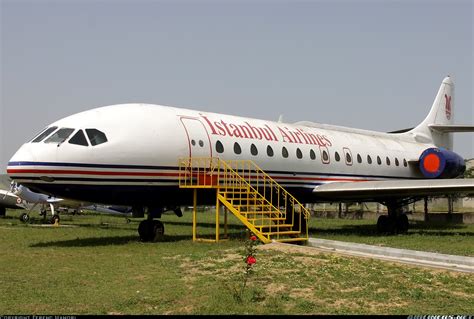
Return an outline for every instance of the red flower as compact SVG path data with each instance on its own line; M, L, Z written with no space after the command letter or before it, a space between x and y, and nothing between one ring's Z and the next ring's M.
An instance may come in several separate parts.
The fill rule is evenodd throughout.
M256 263L256 258L253 256L248 256L246 261L249 266L250 266Z
M257 237L254 235L250 237L250 240L255 241L257 240Z

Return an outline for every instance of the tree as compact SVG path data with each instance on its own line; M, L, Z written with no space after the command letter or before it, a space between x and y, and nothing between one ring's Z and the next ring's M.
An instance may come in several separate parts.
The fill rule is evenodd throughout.
M474 178L474 159L469 159L471 160L465 160L466 166L466 170L464 174L464 178Z

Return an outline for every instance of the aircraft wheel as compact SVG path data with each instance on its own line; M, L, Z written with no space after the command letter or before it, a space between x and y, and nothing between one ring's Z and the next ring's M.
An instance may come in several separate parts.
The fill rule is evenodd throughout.
M28 214L26 213L22 213L19 218L22 222L27 223L29 222L30 218Z
M0 207L0 217L5 217L6 215L6 208L4 207Z
M140 222L138 229L139 236L141 241L146 242L148 242L152 240L152 237L151 237L153 230L153 224L151 220L144 220Z
M396 221L397 230L402 233L406 233L407 232L409 227L409 223L408 218L406 214L403 214L399 216Z
M140 238L141 241L146 242L150 242L159 241L163 238L164 232L164 226L160 221L156 220L145 220L141 222L140 222L138 230Z
M388 229L389 219L387 215L380 215L377 222L377 229L379 233L384 233L388 232Z
M50 223L53 224L57 223L56 222L56 220L59 224L60 219L59 215L53 215L50 219Z
M153 220L153 241L157 242L162 240L164 236L164 226L162 222L158 220Z

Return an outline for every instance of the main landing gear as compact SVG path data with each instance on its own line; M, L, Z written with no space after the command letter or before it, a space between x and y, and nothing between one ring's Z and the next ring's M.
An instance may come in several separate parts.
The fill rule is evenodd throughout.
M392 234L399 233L406 233L409 228L409 223L407 215L403 211L403 206L398 203L386 203L388 210L388 215L383 215L378 218L377 224L377 228L378 232L383 233L388 233Z
M140 222L138 229L138 231L141 241L148 242L153 242L160 241L163 239L164 235L164 226L162 222L158 220L148 219Z
M165 207L149 207L147 219L140 222L138 229L139 236L141 241L146 242L155 242L162 241L164 237L164 226L162 222L153 218L161 218L161 214L165 211L169 210L173 210L178 217L182 217L182 210L178 207L169 208ZM139 211L143 211L143 208L138 208Z
M398 216L393 216L383 215L378 218L377 224L377 228L378 232L383 233L407 233L409 226L408 218L406 214L402 214Z

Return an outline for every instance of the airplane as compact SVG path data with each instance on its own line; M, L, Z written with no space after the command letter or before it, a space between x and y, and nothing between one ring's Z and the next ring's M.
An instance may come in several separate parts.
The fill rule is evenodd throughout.
M34 192L22 185L18 185L14 180L11 183L10 191L1 191L0 189L0 194L3 192L8 196L15 199L15 204L20 208L28 209L28 212L21 213L19 219L27 224L30 220L30 213L39 205L41 206L40 215L46 219L47 207L49 207L51 212L51 216L48 221L52 224L59 223L60 219L59 212L66 212L76 214L86 210L115 215L128 216L130 210L126 207L108 207L100 205L53 197L45 194Z
M20 199L15 195L8 191L8 186L11 182L9 178L5 175L0 175L0 217L2 217L6 216L6 208L13 209L24 209L24 208L21 204L21 199Z
M376 227L383 232L404 232L409 228L408 219L403 209L409 203L428 196L452 194L474 194L474 180L460 179L466 167L463 158L453 151L452 132L474 132L474 125L454 125L454 82L448 75L443 79L431 108L425 119L414 128L389 133L350 128L304 121L293 123L276 122L167 106L137 103L113 105L96 108L69 116L52 123L31 140L22 145L9 161L7 171L10 178L34 190L76 200L108 204L131 206L136 217L147 211L148 218L140 223L138 230L141 240L147 241L164 232L164 225L158 220L164 211L173 210L178 216L182 214L179 207L192 205L192 190L179 188L178 158L217 157L224 160L249 159L253 161L301 202L372 201L387 205L388 215L379 216ZM215 203L215 192L202 192L199 201L206 205Z
M6 214L6 208L15 209L23 209L25 208L20 205L21 203L21 199L20 199L15 195L6 190L4 190L0 189L0 216L5 216Z

